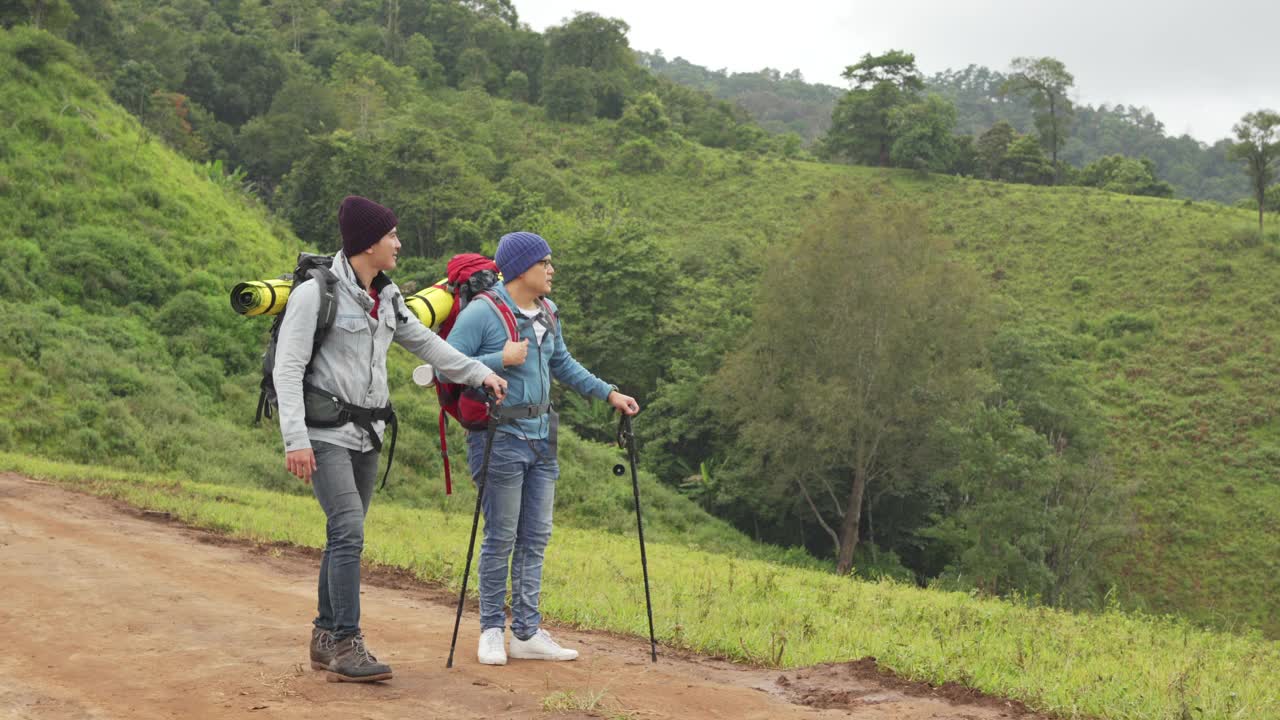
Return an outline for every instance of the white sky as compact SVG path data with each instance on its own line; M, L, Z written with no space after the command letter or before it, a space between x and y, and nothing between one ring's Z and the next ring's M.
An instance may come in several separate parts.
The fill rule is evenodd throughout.
M918 67L926 74L977 63L1006 73L1014 56L1051 56L1061 60L1075 77L1075 101L1146 106L1163 122L1169 135L1189 134L1208 143L1231 135L1231 128L1245 113L1264 108L1280 110L1280 0L1218 0L1209 3L1184 0L1077 0L1073 2L1034 0L905 0L873 2L862 0L791 0L782 4L716 0L514 0L521 20L540 32L582 10L621 19L630 26L629 41L634 50L661 50L668 59L679 57L709 68L740 72L772 67L784 72L799 68L807 80L845 87L839 72L865 54L900 48L915 53Z

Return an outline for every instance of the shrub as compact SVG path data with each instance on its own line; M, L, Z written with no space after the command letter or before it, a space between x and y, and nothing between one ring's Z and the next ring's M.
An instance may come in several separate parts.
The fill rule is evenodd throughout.
M1106 317L1098 331L1098 336L1102 338L1119 338L1129 334L1134 334L1150 332L1154 330L1155 324L1153 319L1126 312L1116 312Z
M659 171L664 166L665 160L655 144L647 138L638 138L623 145L619 152L618 167L623 172L631 174L639 174Z

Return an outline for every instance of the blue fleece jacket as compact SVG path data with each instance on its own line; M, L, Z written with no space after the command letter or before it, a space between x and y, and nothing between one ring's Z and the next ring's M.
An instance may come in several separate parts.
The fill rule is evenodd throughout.
M537 343L534 322L521 314L502 283L498 283L493 290L511 308L516 319L520 338L529 340L528 354L524 364L503 368L502 352L509 337L506 327L494 308L482 300L473 301L461 312L447 339L448 343L465 355L479 361L508 380L507 398L503 401L504 406L550 403L550 379L554 378L585 396L606 399L613 387L591 373L572 357L565 344L561 322L555 322L555 332L545 332L541 346ZM549 418L545 415L539 418L520 419L500 426L500 430L532 439L547 439L549 432ZM556 306L548 300L553 312L557 312Z

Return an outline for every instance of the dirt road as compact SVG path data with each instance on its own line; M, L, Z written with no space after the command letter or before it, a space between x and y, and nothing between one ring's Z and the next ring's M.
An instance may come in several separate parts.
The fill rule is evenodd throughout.
M475 662L476 616L466 613L454 670L444 669L455 612L443 591L408 581L392 572L366 572L363 628L373 650L396 671L392 682L367 685L329 683L305 661L314 606L315 552L240 543L46 483L0 473L0 718L67 720L110 718L576 718L832 718L970 720L1031 716L1001 701L904 683L880 676L868 662L785 671L746 668L706 658L664 655L656 665L649 663L647 643L587 632L556 630L557 638L583 651L580 661L557 664L515 661L499 669Z

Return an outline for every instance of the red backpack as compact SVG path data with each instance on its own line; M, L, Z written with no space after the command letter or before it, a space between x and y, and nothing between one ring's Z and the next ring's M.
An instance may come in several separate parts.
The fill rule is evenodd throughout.
M448 263L446 290L453 292L454 301L448 315L436 333L443 339L447 337L462 309L471 301L481 299L492 307L507 328L509 340L519 342L519 334L514 314L508 305L491 290L498 278L497 266L491 258L475 253L454 255ZM491 418L490 398L483 389L439 380L436 384L437 397L441 408L438 423L445 478L446 494L452 493L451 467L447 449L446 430L448 416L452 416L467 430L485 430ZM549 311L546 301L539 299L545 308Z

